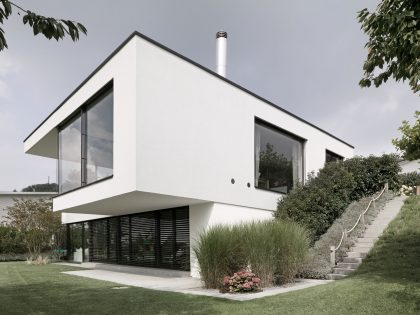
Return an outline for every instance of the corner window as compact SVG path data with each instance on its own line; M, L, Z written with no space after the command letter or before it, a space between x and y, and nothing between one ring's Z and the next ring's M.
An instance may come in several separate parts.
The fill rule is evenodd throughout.
M74 116L59 129L59 153L58 170L59 192L63 193L110 176L113 174L113 92L112 87L107 86L104 90L100 92L85 104L80 109Z
M286 132L271 126L261 121L256 120L255 125L255 187L263 189L266 189L285 194L292 190L296 183L302 181L303 177L303 140Z
M337 162L345 160L343 159L345 158L331 151L327 150L326 151L326 163L333 162Z
M62 192L71 190L81 186L81 116L79 113L63 126L59 134L59 162L58 166L59 172L59 183L60 191Z
M87 171L86 175L87 177L86 182L90 183L109 176L113 174L113 96L111 92L109 92L96 102L87 108L86 115L87 124L86 133L86 146L87 162L86 167Z

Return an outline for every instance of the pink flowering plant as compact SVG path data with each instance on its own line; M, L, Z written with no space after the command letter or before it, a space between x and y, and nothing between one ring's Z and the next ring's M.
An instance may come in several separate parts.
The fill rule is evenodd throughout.
M233 276L225 276L223 280L223 284L220 290L223 293L237 293L254 292L261 291L260 286L259 287L261 281L259 277L256 276L253 272L245 270L241 270L241 271L234 273Z

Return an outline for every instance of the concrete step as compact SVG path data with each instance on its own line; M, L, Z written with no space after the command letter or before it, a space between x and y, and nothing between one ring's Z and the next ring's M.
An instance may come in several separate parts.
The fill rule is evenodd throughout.
M347 257L352 258L362 258L366 257L367 253L365 252L348 252L347 255Z
M356 242L359 243L372 243L372 244L376 242L379 239L376 237L363 237L361 238L357 238Z
M375 245L372 243L364 243L356 242L353 247L364 248L369 248L369 249L373 247Z
M342 279L346 277L346 275L340 274L336 274L332 273L334 274L328 274L327 277L329 280L338 280Z
M366 253L368 253L370 251L371 247L364 247L354 246L350 248L351 252Z
M337 266L338 268L349 269L355 270L360 266L361 262L352 262L348 263L344 262L341 262L337 264Z
M344 257L343 259L343 263L356 263L361 264L363 259L364 258L358 257Z
M335 267L334 269L333 267L335 275L336 274L347 275L348 275L355 271L355 270L350 269L346 268L339 268Z

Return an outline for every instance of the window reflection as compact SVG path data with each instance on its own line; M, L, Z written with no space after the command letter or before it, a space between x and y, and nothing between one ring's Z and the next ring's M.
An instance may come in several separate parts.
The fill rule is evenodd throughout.
M302 142L273 128L267 126L260 122L256 122L255 127L255 186L259 188L267 189L283 193L288 193L294 186L298 182L302 182L303 170L303 147Z
M113 97L111 92L110 92L87 110L87 183L90 183L105 177L112 175L113 171Z
M81 186L81 118L79 114L77 117L72 120L60 131L59 138L59 180L60 192L64 192Z
M96 181L109 176L113 175L113 90L109 90L102 94L88 106L82 106L78 115L59 129L59 161L58 166L59 188L60 193L62 193Z
M343 161L344 159L343 157L331 151L327 150L326 151L326 163L332 162L336 162Z

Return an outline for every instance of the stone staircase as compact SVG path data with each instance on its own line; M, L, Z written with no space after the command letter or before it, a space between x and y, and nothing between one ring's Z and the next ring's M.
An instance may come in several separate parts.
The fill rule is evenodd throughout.
M364 232L362 237L358 238L348 252L346 257L333 268L333 273L329 274L328 278L332 280L338 280L343 278L357 269L380 236L389 224L396 216L399 212L404 202L405 197L395 197L386 204L383 210L380 211L377 216L367 228Z

